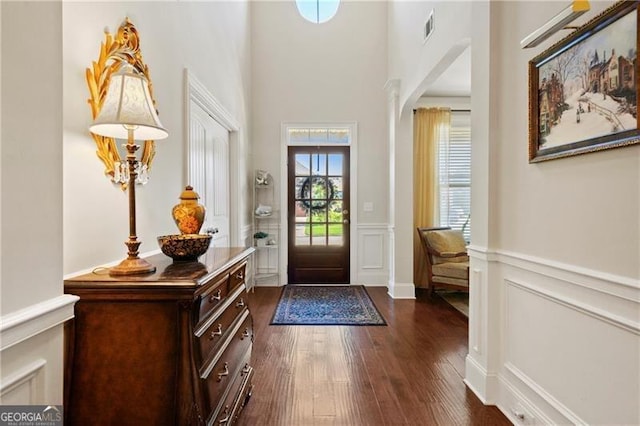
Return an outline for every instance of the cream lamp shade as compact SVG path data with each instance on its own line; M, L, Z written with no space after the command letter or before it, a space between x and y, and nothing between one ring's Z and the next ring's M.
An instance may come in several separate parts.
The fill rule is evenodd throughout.
M121 139L128 139L129 130L134 130L136 140L154 140L167 138L168 133L163 127L157 115L149 90L146 78L142 75L137 73L130 64L125 64L118 72L111 77L108 89L101 111L89 129L93 133L103 136Z

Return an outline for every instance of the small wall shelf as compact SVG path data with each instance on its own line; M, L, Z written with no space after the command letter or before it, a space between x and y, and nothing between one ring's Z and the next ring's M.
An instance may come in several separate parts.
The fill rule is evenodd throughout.
M253 198L253 234L260 232L267 233L267 238L253 240L256 249L254 265L254 285L279 285L279 267L280 219L275 191L274 177L262 170L256 170L254 177ZM259 243L263 239L265 243Z

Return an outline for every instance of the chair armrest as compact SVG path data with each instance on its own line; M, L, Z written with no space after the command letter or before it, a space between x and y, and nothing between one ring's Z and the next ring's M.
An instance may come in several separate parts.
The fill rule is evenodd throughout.
M446 258L451 258L463 256L467 256L467 252L466 251L464 252L446 252L436 253L439 257Z

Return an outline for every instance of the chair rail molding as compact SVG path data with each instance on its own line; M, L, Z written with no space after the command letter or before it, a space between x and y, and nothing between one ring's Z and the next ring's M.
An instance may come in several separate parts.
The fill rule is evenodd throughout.
M497 262L568 282L580 286L636 302L640 302L640 280L586 268L515 252L500 250L491 250L484 247L471 245L467 247L470 258L471 257L489 262Z
M60 296L38 303L17 311L4 315L0 319L0 351L3 351L34 336L63 323L74 317L74 306L79 297L72 295L60 295Z

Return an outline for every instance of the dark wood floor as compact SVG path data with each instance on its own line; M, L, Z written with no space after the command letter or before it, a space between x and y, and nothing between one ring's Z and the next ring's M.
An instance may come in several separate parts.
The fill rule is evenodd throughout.
M250 301L254 320L255 344L252 360L256 371L253 395L241 415L239 424L255 426L362 425L511 425L498 408L484 406L464 384L464 361L467 351L467 319L436 296L432 300L422 293L414 300L391 300L383 287L366 288L389 326L273 326L269 324L282 288L262 288L255 289Z

